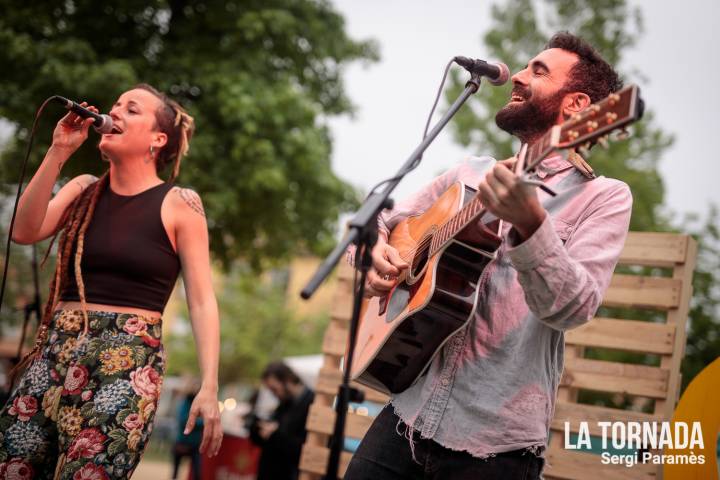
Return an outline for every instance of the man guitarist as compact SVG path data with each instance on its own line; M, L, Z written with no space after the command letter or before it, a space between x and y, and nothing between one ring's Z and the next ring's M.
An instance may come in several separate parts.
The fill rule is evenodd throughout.
M432 362L426 374L404 392L396 395L375 420L353 458L345 477L349 480L366 479L539 479L557 390L563 367L564 331L587 323L599 307L627 235L633 199L626 183L596 175L577 154L568 160L553 154L537 167L537 178L559 193L555 198L521 181L512 170L513 160L498 162L488 157L473 158L453 168L379 218L380 238L373 252L373 269L368 276L367 288L370 296L384 296L392 289L400 272L409 266L387 242L388 234L401 219L426 211L441 194L456 181L478 186L478 194L488 211L504 221L504 241L495 258L484 270L478 286L479 299L471 326L452 337ZM512 77L513 89L509 103L496 114L496 125L530 145L551 128L622 87L616 72L587 42L564 31L553 36L543 51Z

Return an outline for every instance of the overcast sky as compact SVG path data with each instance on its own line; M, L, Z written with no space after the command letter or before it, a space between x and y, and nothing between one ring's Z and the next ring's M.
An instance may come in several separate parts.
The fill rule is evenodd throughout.
M345 75L347 92L358 108L355 118L342 117L330 121L334 140L333 168L343 178L365 189L397 170L418 143L445 65L453 55L487 58L481 37L490 25L490 1L446 0L438 1L384 0L331 0L345 17L349 34L357 39L374 38L380 46L381 61L367 66L351 65ZM633 2L643 8L645 32L637 46L626 54L626 64L621 68L635 67L647 76L649 82L640 84L646 103L655 113L657 124L677 138L660 163L660 169L666 185L666 205L676 212L705 212L710 201L720 204L720 162L711 142L716 138L715 128L719 123L712 117L720 111L720 95L717 83L720 66L718 22L720 18L720 2L716 0L687 0L683 2L640 0ZM448 129L429 148L421 166L398 187L396 199L402 198L418 188L439 172L470 154L494 154L490 152L474 152L454 144Z
M347 68L345 78L347 91L357 108L355 118L344 116L330 120L334 141L333 168L340 176L365 190L399 168L418 143L445 65L453 55L487 58L481 38L489 26L491 1L447 0L440 1L384 0L330 0L345 17L349 34L356 39L374 39L380 47L381 61L367 66L358 63ZM626 54L624 70L634 67L644 73L649 81L640 84L647 105L656 115L656 121L665 131L675 135L676 141L661 161L660 168L666 187L666 205L675 212L705 212L710 201L720 204L720 162L714 149L715 127L720 123L714 117L720 110L720 90L717 86L720 69L718 21L720 17L720 0L657 1L653 0L631 0L642 7L646 30L637 46ZM446 129L428 150L421 166L398 187L395 198L399 199L414 191L438 173L471 154L494 154L465 149L452 142L450 131ZM0 121L0 138L11 133Z

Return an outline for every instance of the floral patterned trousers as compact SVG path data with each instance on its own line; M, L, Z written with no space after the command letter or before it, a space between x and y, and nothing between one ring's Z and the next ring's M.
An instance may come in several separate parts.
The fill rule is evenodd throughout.
M47 343L19 380L7 403L0 412L0 479L67 479L80 480L129 478L139 461L150 434L164 371L164 355L161 344L161 319L109 312L88 311L89 329L87 335L83 334L84 319L81 311L61 310L55 312Z

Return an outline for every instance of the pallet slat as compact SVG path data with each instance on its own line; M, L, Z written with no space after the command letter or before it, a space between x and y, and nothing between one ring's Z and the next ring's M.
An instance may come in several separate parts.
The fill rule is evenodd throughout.
M345 280L352 284L354 273L354 267L349 263L344 256L338 263L337 270L337 279Z
M657 354L672 354L676 327L672 325L630 320L621 320L605 318L596 318L581 327L566 332L565 339L567 344L588 347L598 347L637 352Z
M324 447L305 444L300 460L300 470L320 475L324 475L326 471L327 463L329 455L329 449ZM338 472L340 479L344 476L352 456L349 452L341 452L339 467Z
M681 293L682 281L678 279L659 277L652 277L636 275L614 274L603 300L603 305L609 307L648 308L652 309L665 310L678 307Z
M602 407L591 405L561 402L557 402L555 409L555 413L552 420L551 429L558 432L564 433L564 422L570 422L569 429L572 433L578 433L580 422L588 422L588 429L591 436L599 436L602 432L597 422L609 421L614 422L625 422L660 421L661 419L654 415L646 413Z
M331 320L325 332L322 347L322 352L325 354L337 356L344 356L347 342L348 330L341 323L336 320Z
M336 395L340 384L342 380L342 372L343 371L325 368L321 368L316 385L316 392L332 395ZM356 388L363 391L365 395L365 400L383 404L388 401L388 396L375 390L369 388L356 382L352 382L351 385Z
M352 293L352 285L351 281L345 280L339 280L337 288L339 293L334 296L330 311L330 315L332 319L347 323L348 323L351 317L353 304ZM341 291L346 293L341 295Z
M588 453L577 452L561 449L549 448L546 457L546 466L543 473L546 479L555 478L572 480L576 479L593 480L624 480L657 479L657 466L652 464L637 464L630 468L623 465L602 465L600 456Z
M306 426L309 431L331 435L334 429L336 413L334 408L316 405L313 405L310 410ZM348 412L346 419L345 436L358 439L363 438L373 421L373 417Z
M636 265L666 267L672 267L677 264L684 263L687 255L688 241L687 236L678 234L646 232L631 232L628 236L620 257L619 263L623 265Z
M614 393L620 393L653 398L666 398L667 391L668 372L660 368L641 365L602 361L579 358L569 359L565 366L561 382L561 386Z

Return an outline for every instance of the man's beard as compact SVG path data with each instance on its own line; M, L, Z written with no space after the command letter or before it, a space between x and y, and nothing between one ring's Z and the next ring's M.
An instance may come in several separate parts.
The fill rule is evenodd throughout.
M495 119L497 126L503 130L517 137L524 143L531 143L535 141L552 127L556 122L559 113L562 100L566 92L562 89L548 97L539 98L535 95L531 95L528 89L513 88L513 92L522 96L525 100L517 105L511 102L497 112Z

